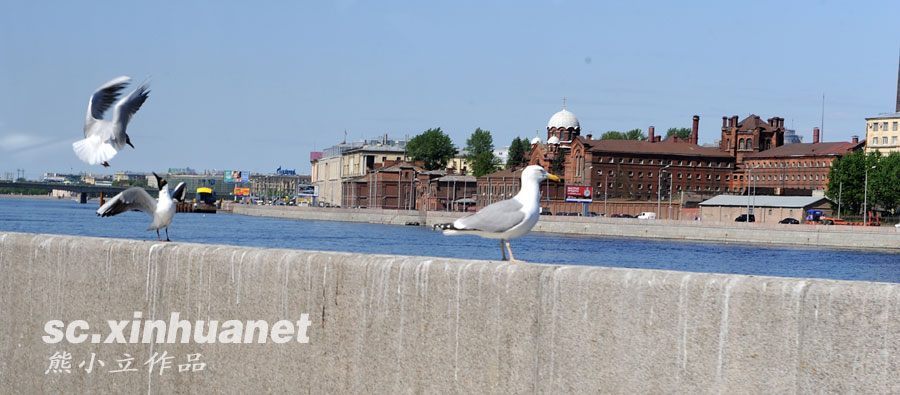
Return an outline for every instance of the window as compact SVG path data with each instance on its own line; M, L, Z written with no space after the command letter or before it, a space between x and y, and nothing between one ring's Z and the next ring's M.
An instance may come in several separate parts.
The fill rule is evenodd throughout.
M885 121L886 122L882 122L881 126L881 130L883 131L887 131L888 127L888 123Z
M898 141L898 137L896 136L892 136L891 142L893 145L897 145Z
M886 136L882 137L882 143L883 145L887 145L888 143L888 138L889 137Z
M876 145L878 144L878 140L877 137L874 137L872 140L872 145Z
M603 175L603 171L602 170L598 170L598 175L602 176Z
M877 131L878 125L877 123L873 123L871 124L870 125L870 129L874 131Z
M892 121L892 131L898 131L898 121L894 121L893 123Z
M638 174L638 178L643 178L643 172L639 172Z

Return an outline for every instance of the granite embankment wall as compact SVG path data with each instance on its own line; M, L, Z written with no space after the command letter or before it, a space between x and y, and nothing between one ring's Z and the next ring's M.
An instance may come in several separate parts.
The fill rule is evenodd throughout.
M644 220L621 218L543 216L533 230L541 232L619 237L633 237L734 243L773 244L825 247L870 249L900 251L900 230L890 226L877 227L732 223L712 223L693 221ZM436 223L449 222L466 214L450 212L354 209L332 209L274 206L257 206L235 205L233 212L237 214L294 219L300 219L363 222L402 225L414 222L429 226Z
M823 392L898 393L900 382L900 285L892 284L545 265L269 249L11 233L0 233L0 388L9 393L60 392L199 392L424 393L589 392L622 393L760 393ZM49 320L83 320L103 329L107 320L130 320L136 310L145 318L167 320L174 311L187 320L298 320L304 312L310 315L309 343L261 344L99 344L43 343L44 325ZM71 373L46 373L51 355L62 351L72 354ZM169 369L149 371L144 362L163 351L173 358ZM204 371L178 373L179 367L191 353L201 353ZM89 360L93 352L105 366L95 362L91 373L78 363ZM135 372L109 373L122 368L127 357L133 358Z

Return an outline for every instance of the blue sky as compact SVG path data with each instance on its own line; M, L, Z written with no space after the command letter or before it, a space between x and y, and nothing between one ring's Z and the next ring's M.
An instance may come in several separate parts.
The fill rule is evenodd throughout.
M848 140L853 134L864 135L864 116L893 111L900 44L900 2L770 1L748 2L514 2L344 2L148 2L131 6L118 2L3 2L0 16L0 173L24 168L30 178L46 171L165 170L170 167L273 171L278 165L309 172L308 152L340 142L346 129L351 140L388 133L393 137L409 136L440 125L460 146L476 127L492 130L497 147L517 136L534 136L568 97L568 108L580 118L584 133L643 128L689 127L692 114L701 114L700 142L716 141L723 114L781 116L810 142L811 129L820 123L821 96L826 93L824 140ZM77 161L70 144L80 138L88 97L99 84L120 75L151 79L151 97L133 120L128 132L137 149L120 152L110 170Z

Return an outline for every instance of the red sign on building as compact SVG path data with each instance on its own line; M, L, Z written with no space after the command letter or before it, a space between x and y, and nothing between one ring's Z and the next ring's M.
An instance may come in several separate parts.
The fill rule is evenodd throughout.
M591 186L566 186L566 202L591 202L593 194Z

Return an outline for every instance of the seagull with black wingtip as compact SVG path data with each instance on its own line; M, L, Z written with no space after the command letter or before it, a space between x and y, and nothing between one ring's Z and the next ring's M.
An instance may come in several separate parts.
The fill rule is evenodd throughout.
M166 241L170 241L168 233L168 228L176 212L176 202L185 201L185 182L180 182L170 194L166 180L153 173L159 189L159 199L153 199L146 190L140 187L131 187L116 195L97 210L97 215L103 217L113 216L128 211L141 211L151 216L152 221L147 230L156 230L158 239L161 240L159 229L165 228Z
M474 214L458 219L452 223L436 224L433 228L442 230L444 235L458 235L471 234L486 238L500 239L500 245L503 260L516 261L513 256L509 240L520 237L528 233L538 221L540 216L540 182L549 179L553 181L560 181L559 177L548 173L542 166L532 165L525 168L521 174L521 189L513 198L490 204Z
M109 81L98 88L90 97L83 130L84 138L73 143L73 150L82 161L92 165L100 164L105 167L109 167L109 161L126 145L135 148L126 132L130 119L135 115L149 96L150 91L146 82L120 100L119 96L121 92L130 83L130 77L122 76ZM104 119L104 115L112 106L111 119Z

